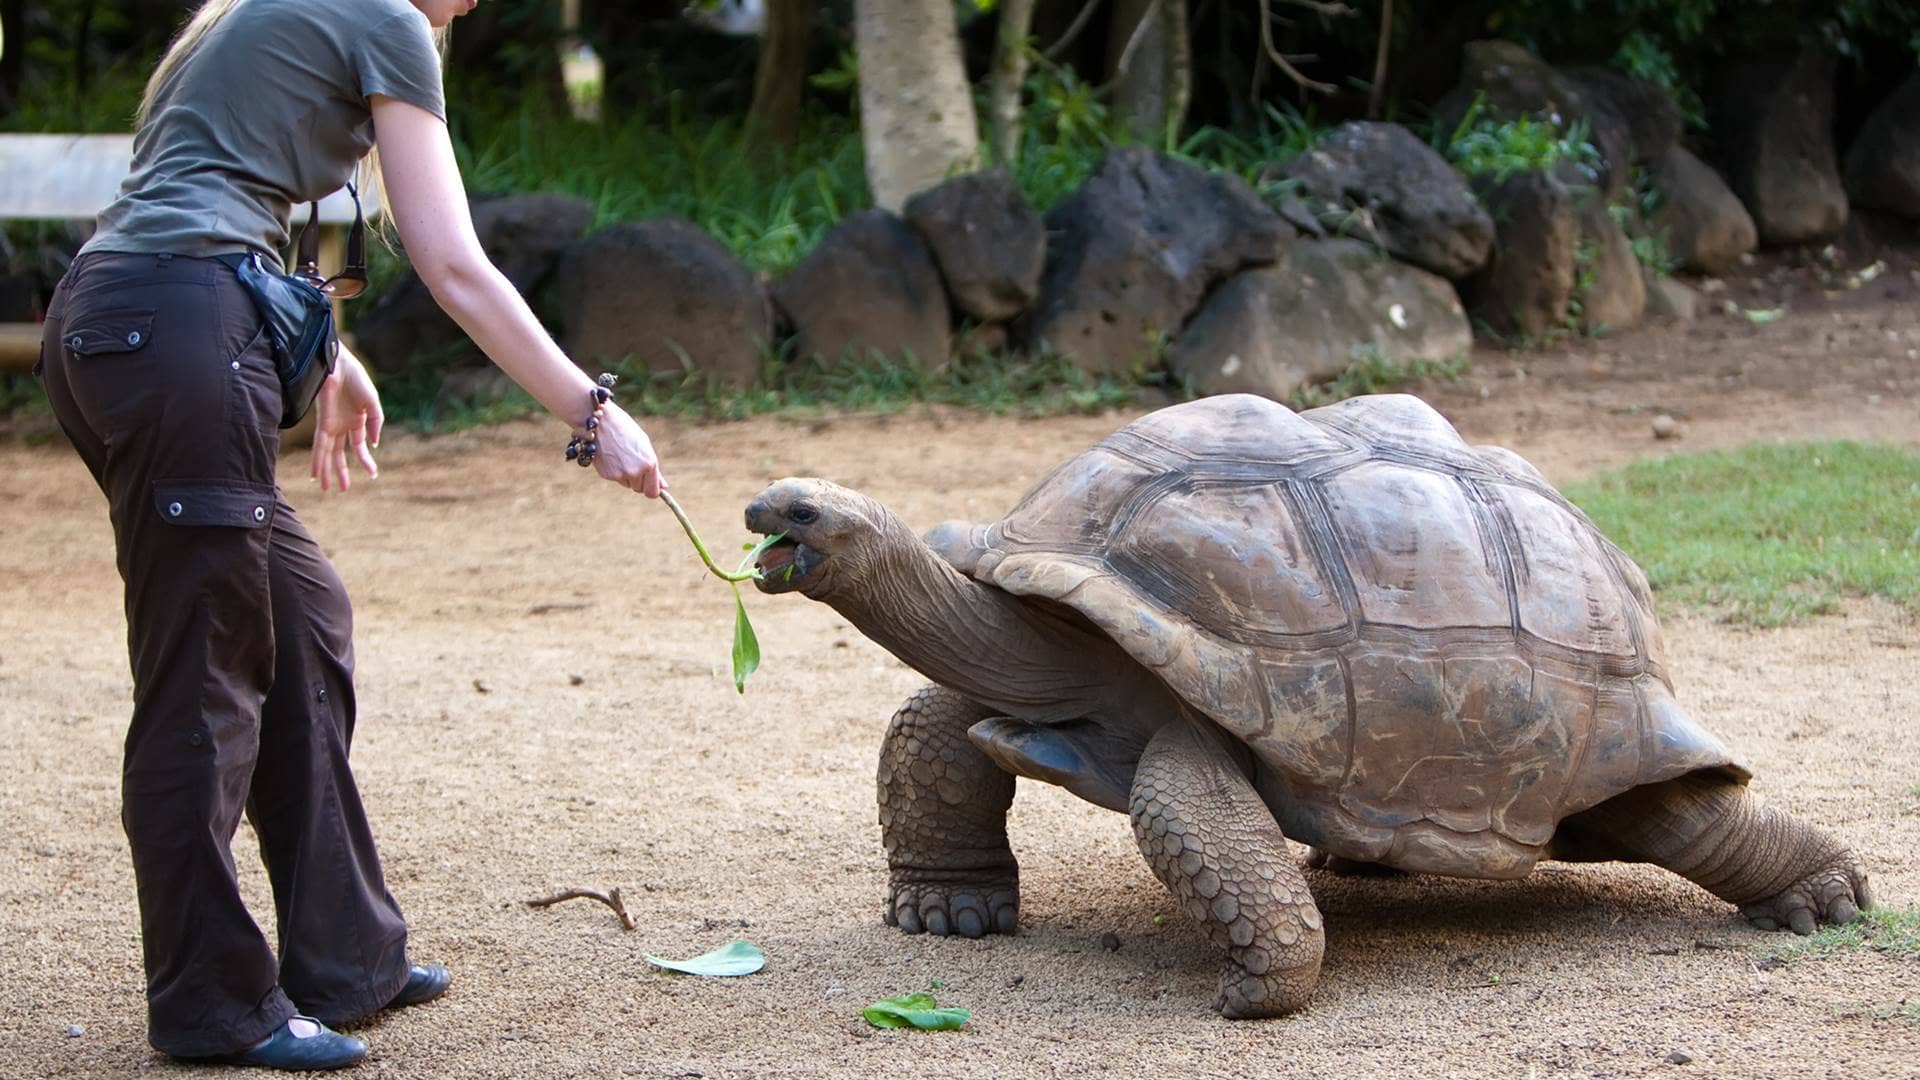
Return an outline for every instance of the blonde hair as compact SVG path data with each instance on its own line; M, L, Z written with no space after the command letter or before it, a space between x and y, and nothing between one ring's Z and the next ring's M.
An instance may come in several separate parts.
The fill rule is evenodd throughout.
M147 83L135 115L136 130L148 122L155 99L165 82L174 75L216 25L245 0L206 0L192 14L168 47ZM356 186L376 204L384 206L384 185L379 163L378 151L374 148L359 162ZM448 45L448 29L440 28L431 32L444 66ZM385 239L384 227L386 216L382 214L375 228Z
M136 128L145 126L150 116L152 106L162 85L170 78L218 22L244 0L206 0L192 15L171 43L147 83L135 116Z

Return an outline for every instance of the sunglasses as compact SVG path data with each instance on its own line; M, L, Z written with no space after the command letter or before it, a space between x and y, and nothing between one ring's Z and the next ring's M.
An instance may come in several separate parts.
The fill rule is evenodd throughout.
M342 300L350 299L362 294L368 286L364 218L357 189L350 182L345 187L355 203L355 219L347 238L345 266L340 273L331 277L322 277L318 265L319 234L316 230L318 203L312 203L309 220L302 230L298 242L298 261L292 275L310 284L331 298Z

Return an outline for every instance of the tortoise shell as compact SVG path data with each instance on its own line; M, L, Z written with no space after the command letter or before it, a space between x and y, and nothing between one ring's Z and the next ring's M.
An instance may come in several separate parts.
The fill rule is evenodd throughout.
M1440 414L1412 395L1365 396L1297 414L1263 397L1227 394L1161 410L1130 424L1050 473L1001 521L974 533L966 573L1013 593L1065 603L1089 620L1256 756L1255 782L1288 836L1347 858L1421 871L1480 877L1518 877L1546 854L1559 820L1631 788L1707 768L1744 780L1747 770L1675 703L1646 575L1531 465L1507 449L1469 446Z

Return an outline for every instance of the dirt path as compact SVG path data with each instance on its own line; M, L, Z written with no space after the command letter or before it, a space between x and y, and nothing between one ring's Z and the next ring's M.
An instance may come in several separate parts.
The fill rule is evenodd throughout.
M1771 941L1692 885L1647 868L1550 865L1520 883L1311 877L1328 919L1329 955L1314 1008L1285 1022L1231 1024L1210 1012L1217 960L1138 858L1125 819L1023 781L1010 826L1026 884L1020 935L976 942L905 937L878 923L886 876L873 809L873 763L887 715L921 680L816 604L750 596L767 659L743 698L725 671L732 602L700 569L667 512L560 467L556 429L532 422L429 440L391 436L381 479L341 499L307 489L304 459L287 459L283 478L356 596L362 725L355 758L394 888L414 924L415 955L452 964L458 981L446 1001L370 1024L374 1058L354 1075L404 1077L707 1076L1920 1076L1920 964L1863 950L1767 971L1754 964ZM118 819L118 765L128 697L118 585L102 501L67 451L0 445L0 451L0 968L0 1076L190 1075L145 1048L134 888ZM1761 327L1722 318L1539 355L1484 354L1464 384L1424 389L1474 440L1510 444L1561 482L1638 456L1772 438L1867 437L1920 446L1920 322L1904 265L1888 277L1898 294L1844 297ZM1885 902L1920 905L1919 626L1889 606L1864 602L1808 627L1757 633L1674 612L1665 620L1682 700L1751 759L1764 796L1830 826L1863 853ZM732 550L742 504L770 477L811 472L867 489L915 523L1000 513L1041 471L1110 431L1125 415L1032 421L924 412L903 416L654 427L676 489L717 549ZM974 1009L973 1024L957 1034L874 1033L857 1017L860 1005L937 981L941 1002ZM654 974L641 954L689 955L746 935L772 958L759 976L705 981ZM622 887L640 927L624 933L606 908L582 901L534 912L521 902L569 886ZM1683 419L1684 439L1654 442L1647 426L1654 409ZM264 913L267 889L241 836L244 883Z

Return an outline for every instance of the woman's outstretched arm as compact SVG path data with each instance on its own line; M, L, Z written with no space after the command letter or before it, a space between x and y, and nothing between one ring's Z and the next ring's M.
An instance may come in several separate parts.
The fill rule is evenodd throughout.
M474 232L466 195L445 123L428 111L398 99L376 94L371 100L388 210L413 266L439 305L501 369L553 414L577 430L591 413L592 381L562 353L515 288L488 259ZM651 441L638 424L614 403L607 404L599 431L595 469L604 477L652 497L665 486Z

